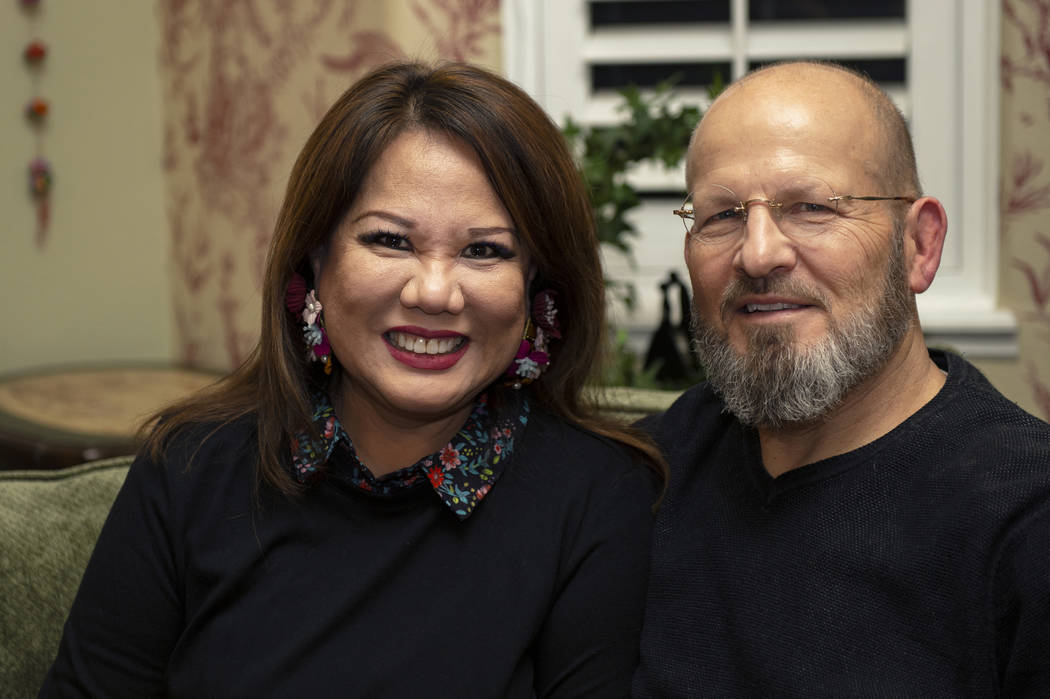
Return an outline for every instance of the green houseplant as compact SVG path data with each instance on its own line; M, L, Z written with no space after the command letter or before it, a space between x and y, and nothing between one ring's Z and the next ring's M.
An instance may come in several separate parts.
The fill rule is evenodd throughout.
M577 158L591 194L599 241L625 253L630 260L634 239L638 234L626 215L641 203L641 197L626 175L638 163L654 162L669 168L677 167L685 156L690 136L701 116L700 107L692 105L674 106L672 89L675 79L671 77L648 95L632 85L619 91L622 101L618 107L625 119L612 126L586 127L567 117L563 132ZM612 339L611 361L604 378L605 384L653 388L681 388L702 378L702 371L671 384L656 379L656 367L643 371L639 359L627 345L626 334L621 329ZM608 282L613 293L628 309L633 308L635 296L633 284L611 278ZM712 98L723 88L717 75L715 83L708 88Z

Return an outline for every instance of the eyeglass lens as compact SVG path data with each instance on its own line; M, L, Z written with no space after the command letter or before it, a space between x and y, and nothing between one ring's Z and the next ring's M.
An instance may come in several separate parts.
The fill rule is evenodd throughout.
M715 184L701 185L683 205L684 210L692 210L692 218L682 216L687 232L700 241L716 243L736 238L743 230L748 219L759 208L764 208L786 235L797 237L809 237L823 232L836 218L837 203L833 189L821 180L805 179L791 182L779 188L776 194L769 199L761 198L743 199L727 187Z

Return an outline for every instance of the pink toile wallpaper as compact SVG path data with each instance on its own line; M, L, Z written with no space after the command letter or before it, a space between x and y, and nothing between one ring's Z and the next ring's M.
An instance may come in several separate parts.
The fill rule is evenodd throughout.
M1024 401L1026 407L1050 422L1050 0L1002 0L1003 22L1001 73L1002 86L1001 285L1002 304L1015 310L1020 326L1020 383L1032 393L1016 398Z
M464 60L499 68L499 0L161 0L159 8L164 119L164 166L171 251L178 360L194 366L230 369L241 361L257 340L260 311L260 288L266 250L291 165L304 142L329 105L359 76L375 65L401 58Z

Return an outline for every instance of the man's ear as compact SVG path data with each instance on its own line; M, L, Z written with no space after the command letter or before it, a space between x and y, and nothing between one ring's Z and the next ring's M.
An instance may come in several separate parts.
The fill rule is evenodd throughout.
M911 206L907 215L905 226L905 251L908 268L909 285L912 292L917 294L926 291L932 283L939 267L947 229L947 217L943 206L936 198L927 196L919 199Z

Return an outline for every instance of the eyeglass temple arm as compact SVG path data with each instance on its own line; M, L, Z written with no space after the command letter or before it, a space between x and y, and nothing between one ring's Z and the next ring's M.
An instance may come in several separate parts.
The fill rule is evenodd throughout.
M890 200L898 200L910 202L914 202L917 200L913 197L905 196L872 196L850 195L839 195L839 196L828 197L828 201L857 200L871 201Z

